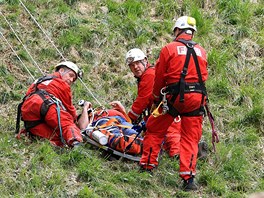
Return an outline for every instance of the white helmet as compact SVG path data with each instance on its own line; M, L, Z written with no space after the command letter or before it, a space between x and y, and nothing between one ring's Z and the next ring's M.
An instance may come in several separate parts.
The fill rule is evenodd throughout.
M129 65L134 62L136 61L143 60L146 58L147 58L145 54L141 50L137 48L134 48L130 50L126 53L126 64Z
M66 61L62 62L58 64L55 66L55 70L57 71L62 67L66 67L70 69L76 73L74 74L78 75L76 76L82 78L82 72L75 63L74 63L70 61Z
M177 19L173 28L173 31L175 31L175 28L184 29L191 29L195 31L197 31L196 26L196 22L195 18L187 16L183 16L181 17L180 17Z

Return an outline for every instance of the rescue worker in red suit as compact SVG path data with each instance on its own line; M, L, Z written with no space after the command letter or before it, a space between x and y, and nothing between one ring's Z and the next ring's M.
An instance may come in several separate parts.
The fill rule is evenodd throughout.
M196 29L196 22L194 18L186 16L178 18L173 28L176 39L162 48L158 59L156 63L155 81L153 90L154 102L156 105L160 103L160 97L161 93L167 93L165 102L167 102L169 108L168 112L162 105L158 108L158 115L152 114L148 120L147 125L147 130L143 142L143 154L140 161L141 170L150 171L158 165L158 157L161 145L167 130L177 115L181 115L181 126L180 168L179 173L181 178L184 180L183 187L186 191L196 190L197 186L194 182L194 177L196 173L196 165L198 149L198 143L202 134L202 124L206 93L204 83L208 78L206 51L200 45L196 44L192 41L193 36ZM191 52L189 61L186 60L188 49ZM198 65L194 62L195 56L197 59ZM165 109L163 113L163 108Z
M75 123L77 118L76 110L72 102L72 97L71 86L78 77L80 77L81 73L77 65L69 61L64 61L55 66L55 71L54 73L43 77L35 81L28 90L21 109L22 117L27 132L34 136L40 136L38 137L49 139L51 143L57 146L66 146L72 147L82 142L82 137L79 129Z
M142 114L145 122L146 122L149 116L149 112L153 103L152 91L153 89L155 74L155 67L149 65L146 55L138 48L133 48L127 52L126 57L126 63L127 63L138 82L138 88L137 97L134 101L132 105L131 110L127 113L134 125L138 120L141 120L141 116ZM174 157L178 158L180 146L180 124L176 121L171 124L167 131L164 144L164 149L168 151L170 157Z

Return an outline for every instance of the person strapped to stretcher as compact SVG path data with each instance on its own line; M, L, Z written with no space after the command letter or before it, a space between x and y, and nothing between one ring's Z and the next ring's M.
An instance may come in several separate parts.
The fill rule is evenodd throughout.
M131 123L131 121L127 115L123 106L119 101L114 101L109 104L114 108L110 109L105 109L99 108L93 110L91 102L83 102L83 109L81 115L79 115L78 124L81 130L82 130L82 134L85 138L89 138L94 140L102 145L105 145L113 149L124 153L136 155L140 155L142 152L142 143L143 139L139 136L141 131L138 127L134 127ZM102 136L104 139L102 142L100 139Z

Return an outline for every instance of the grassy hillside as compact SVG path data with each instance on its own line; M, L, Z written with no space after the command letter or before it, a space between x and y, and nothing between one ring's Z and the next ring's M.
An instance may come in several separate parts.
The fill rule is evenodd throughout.
M215 117L221 141L217 146L217 154L210 153L207 160L198 162L198 173L196 178L200 188L197 193L186 193L181 190L181 180L178 175L178 162L171 159L164 153L160 160L160 164L153 177L147 174L139 174L137 164L130 161L121 160L111 161L99 150L88 145L83 148L82 152L55 149L46 141L31 142L27 139L17 140L14 136L17 103L21 101L27 88L33 81L24 66L28 69L34 78L41 76L40 70L45 73L52 71L52 67L63 59L25 10L18 0L0 0L0 10L7 20L1 14L0 19L1 42L0 47L0 189L2 197L202 197L246 197L253 192L264 191L264 63L264 0L243 1L239 0L187 0L183 1L165 0L156 1L118 0L103 0L99 1L89 0L28 0L23 2L64 56L68 59L77 62L83 69L85 86L78 81L74 86L74 103L81 99L89 100L98 105L88 92L87 87L106 108L111 100L119 100L129 108L136 95L136 82L125 63L125 52L135 46L149 52L149 61L154 63L162 46L173 40L172 33L173 19L183 15L189 15L196 18L198 31L194 40L202 45L208 52L209 70L210 76L207 84L211 109ZM209 122L205 118L204 129L204 138L211 148L211 138ZM34 60L30 56L17 39L16 33L27 48ZM18 55L21 61L14 54L4 38L8 41ZM15 33L11 29L7 22L11 23Z

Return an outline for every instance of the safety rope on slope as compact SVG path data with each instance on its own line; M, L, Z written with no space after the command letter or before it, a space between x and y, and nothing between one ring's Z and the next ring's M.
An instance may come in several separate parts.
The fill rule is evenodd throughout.
M29 52L27 48L23 43L19 37L16 33L16 32L13 28L11 24L0 10L0 13L5 20L6 22L9 26L12 31L16 37L17 39L21 44L28 54L32 60L33 62L41 73L43 75L44 75L43 71L42 71L37 63L34 59Z
M47 38L49 41L53 46L59 54L63 59L65 62L66 60L65 58L60 51L56 46L54 43L47 34L42 27L37 21L35 18L27 8L21 0L19 0L20 3L26 11L30 16L32 19L40 29ZM79 76L78 78L83 85L92 97L100 106L104 108L104 107L94 95L92 92L86 85Z
M16 52L12 46L6 38L2 33L0 30L0 33L3 38L10 48L15 55L27 71L33 80L34 82L35 80L35 79L31 72L30 72L28 68L21 59Z
M37 21L31 13L24 4L21 0L19 0L20 3L26 11L30 16L37 26L39 27L46 37L56 50L63 59L65 62L66 60L66 59L62 54L59 49L58 49L54 43L50 38L42 27Z
M80 77L78 77L78 78L83 85L89 93L98 104L100 106L104 108L104 107L98 100L91 91L86 85Z

